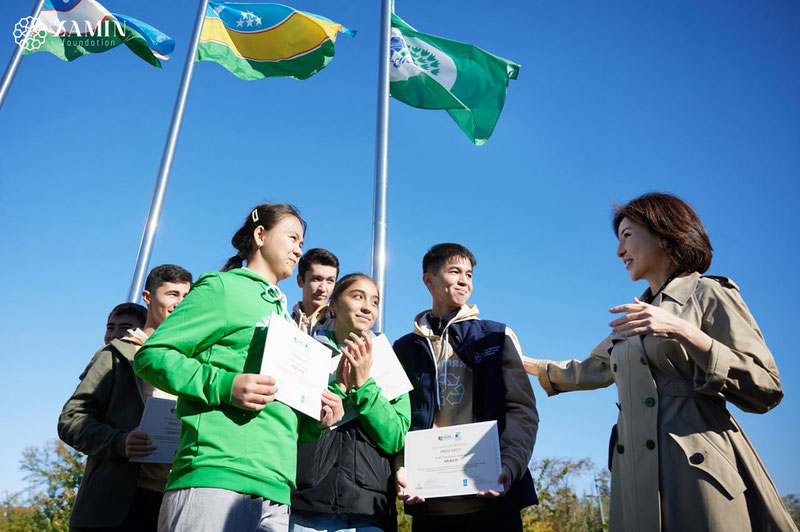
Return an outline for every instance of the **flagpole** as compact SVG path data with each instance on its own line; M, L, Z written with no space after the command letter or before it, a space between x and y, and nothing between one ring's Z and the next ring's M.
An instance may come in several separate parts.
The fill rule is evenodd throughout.
M380 293L379 312L375 327L376 332L382 332L384 328L386 291L386 256L388 168L389 98L389 49L391 25L391 0L381 0L381 24L379 54L378 97L375 166L375 174L372 233L371 274L377 285Z
M179 90L176 99L154 191L140 243L133 275L128 295L128 301L137 302L142 290L162 209L167 186L184 112L189 89L191 83L199 40L207 7L209 0L200 0L194 24L193 32L185 63Z
M22 58L22 46L17 45L8 64L4 74L0 83L0 109L3 104L9 89L13 81ZM33 10L30 16L37 19L42 9L45 0L37 0Z

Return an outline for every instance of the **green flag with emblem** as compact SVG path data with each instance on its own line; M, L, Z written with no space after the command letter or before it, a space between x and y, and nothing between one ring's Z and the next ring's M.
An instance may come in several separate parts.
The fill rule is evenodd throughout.
M392 97L416 108L446 110L468 137L477 145L483 145L492 134L505 102L509 79L516 79L520 66L512 62L489 53L475 46L419 32L393 13L390 46L390 91Z

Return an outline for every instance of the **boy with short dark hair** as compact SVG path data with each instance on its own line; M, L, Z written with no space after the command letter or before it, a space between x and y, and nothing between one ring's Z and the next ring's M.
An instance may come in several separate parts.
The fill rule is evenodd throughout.
M520 359L521 350L513 331L504 324L479 318L476 305L466 305L472 292L475 258L467 248L458 244L447 243L433 246L423 258L423 281L432 296L432 308L415 316L415 331L395 341L394 349L415 388L410 392L412 411L411 431L493 420L497 420L502 468L498 482L504 485L504 493L489 491L475 496L439 498L427 500L410 499L406 491L404 467L398 467L396 476L398 496L406 502L406 512L413 516L413 531L487 529L509 531L522 530L520 509L538 503L528 467L538 429L538 415L531 385Z
M336 282L339 271L339 260L332 252L322 248L313 248L302 255L298 264L297 284L302 290L302 299L293 307L291 317L301 330L313 336L317 330L331 330L335 327L332 317L326 305L329 296Z
M147 309L143 306L136 303L127 302L118 305L112 309L107 320L106 332L104 338L104 344L108 344L111 340L122 338L128 334L126 330L140 328L144 327L147 316Z
M161 265L150 271L142 296L148 307L143 329L130 330L128 337L113 339L95 355L76 390L64 406L58 424L58 435L65 443L88 455L83 479L70 518L70 531L90 530L137 531L155 530L163 491L170 464L130 463L129 458L146 456L155 450L148 435L137 430L147 397L160 394L133 373L132 360L139 347L176 307L190 289L192 277L188 271L176 265Z

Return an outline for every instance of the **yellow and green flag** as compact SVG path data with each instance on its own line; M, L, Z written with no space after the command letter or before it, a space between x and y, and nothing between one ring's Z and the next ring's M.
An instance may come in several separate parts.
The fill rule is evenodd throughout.
M277 76L284 76L302 80L311 76L325 67L334 55L334 43L339 32L355 35L355 31L350 30L324 17L297 10L285 5L269 3L249 3L209 2L199 43L196 61L215 61L241 79L253 80Z

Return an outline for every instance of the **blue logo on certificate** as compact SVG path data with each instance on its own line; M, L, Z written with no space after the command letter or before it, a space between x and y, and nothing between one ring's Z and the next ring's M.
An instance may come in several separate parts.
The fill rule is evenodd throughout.
M468 480L466 479L462 479L463 486L468 486Z
M301 394L300 398L300 402L303 403L305 402L305 395L303 394Z

